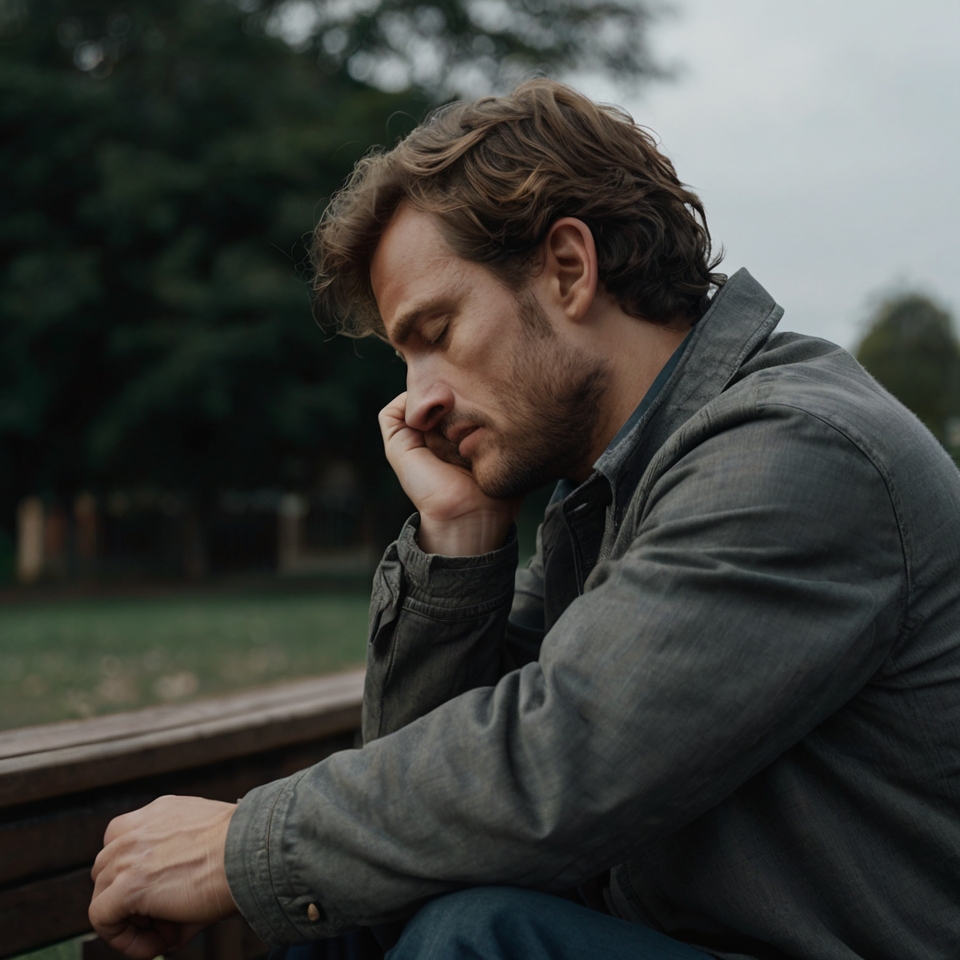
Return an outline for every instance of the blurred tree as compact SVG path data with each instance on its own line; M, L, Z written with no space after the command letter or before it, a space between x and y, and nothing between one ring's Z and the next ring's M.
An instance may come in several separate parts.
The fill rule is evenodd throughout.
M10 527L17 500L38 491L66 498L85 488L144 487L179 492L203 509L221 488L309 487L322 460L334 454L358 464L367 492L390 485L375 427L375 411L403 385L403 368L381 344L325 338L310 319L307 288L298 275L308 234L328 197L371 143L395 140L413 126L431 102L467 84L487 86L526 66L595 66L635 77L651 71L642 42L647 13L631 0L487 3L458 0L328 3L209 0L0 0L0 285L0 527ZM612 23L618 36L603 44Z
M885 299L876 310L856 351L857 358L872 375L921 419L942 444L952 446L956 442L951 434L960 415L960 350L950 314L921 293L909 293ZM960 449L951 452L960 454Z
M300 48L314 48L327 69L347 68L351 76L386 89L401 90L413 85L440 99L452 96L476 96L513 85L534 67L558 69L567 74L600 70L624 83L665 74L651 58L647 40L649 22L665 8L640 0L417 0L358 0L346 3L327 0L277 0L263 11L265 28Z
M320 198L334 188L366 146L384 135L384 118L396 111L418 116L427 103L420 93L388 94L352 79L346 71L325 76L309 58L250 25L241 10L229 3L156 0L117 7L104 3L36 3L5 8L21 17L0 64L5 149L0 160L4 189L0 209L0 337L0 427L6 517L19 495L39 489L67 496L85 487L145 485L181 491L204 507L220 486L307 485L319 455L338 449L363 463L376 449L367 429L382 400L385 376L401 383L400 370L371 344L372 364L343 362L355 346L341 341L327 343L310 319L307 291L295 273L303 254L300 238L312 226Z

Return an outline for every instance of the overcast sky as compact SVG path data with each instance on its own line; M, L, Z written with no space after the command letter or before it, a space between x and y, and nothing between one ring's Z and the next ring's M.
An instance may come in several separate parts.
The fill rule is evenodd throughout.
M658 134L681 179L695 187L704 201L713 238L726 246L725 271L746 267L787 310L780 327L822 336L852 348L875 297L903 287L927 291L958 316L960 301L960 0L793 0L677 0L679 13L658 23L651 37L660 62L680 64L678 80L649 86L642 95L629 95L591 80L576 84L595 98L617 101Z

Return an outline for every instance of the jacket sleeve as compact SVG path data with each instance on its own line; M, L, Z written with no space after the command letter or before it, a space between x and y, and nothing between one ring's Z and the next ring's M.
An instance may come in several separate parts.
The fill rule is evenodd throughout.
M503 671L505 630L513 596L517 554L515 529L501 549L476 557L448 557L423 553L417 543L418 516L409 518L396 542L388 548L376 574L372 591L363 714L363 738L366 743L395 731L468 689L496 683Z
M897 524L887 487L869 459L839 431L798 411L778 411L701 437L662 469L632 524L633 538L623 557L597 565L585 588L543 639L539 660L473 687L359 750L344 751L293 777L254 790L240 803L227 839L227 876L239 908L263 938L273 943L308 940L395 918L432 896L470 884L503 883L547 889L566 888L641 853L645 843L669 834L712 808L849 700L879 666L897 633L905 578ZM495 666L487 661L468 681L492 679ZM323 911L315 923L307 918L311 902Z

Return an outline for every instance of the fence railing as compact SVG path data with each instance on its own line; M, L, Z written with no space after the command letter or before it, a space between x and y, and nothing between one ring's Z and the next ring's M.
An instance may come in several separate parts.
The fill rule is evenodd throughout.
M0 958L10 957L90 931L86 913L92 891L90 871L107 825L114 816L139 807L164 794L194 795L233 802L252 787L290 774L354 744L360 724L363 672L353 671L177 706L164 706L92 719L0 732ZM248 960L265 955L267 949L238 918L210 929L177 956L187 960ZM84 960L102 960L119 956L98 940L84 943Z

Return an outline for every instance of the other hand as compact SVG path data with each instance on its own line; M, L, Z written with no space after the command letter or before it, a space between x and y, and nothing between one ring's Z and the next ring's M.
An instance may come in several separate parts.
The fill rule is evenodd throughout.
M140 809L113 819L105 832L104 845L91 870L95 885L88 916L97 934L112 947L134 960L149 960L176 947L184 945L203 928L238 912L226 880L224 858L227 830L236 805L192 797L165 796Z

